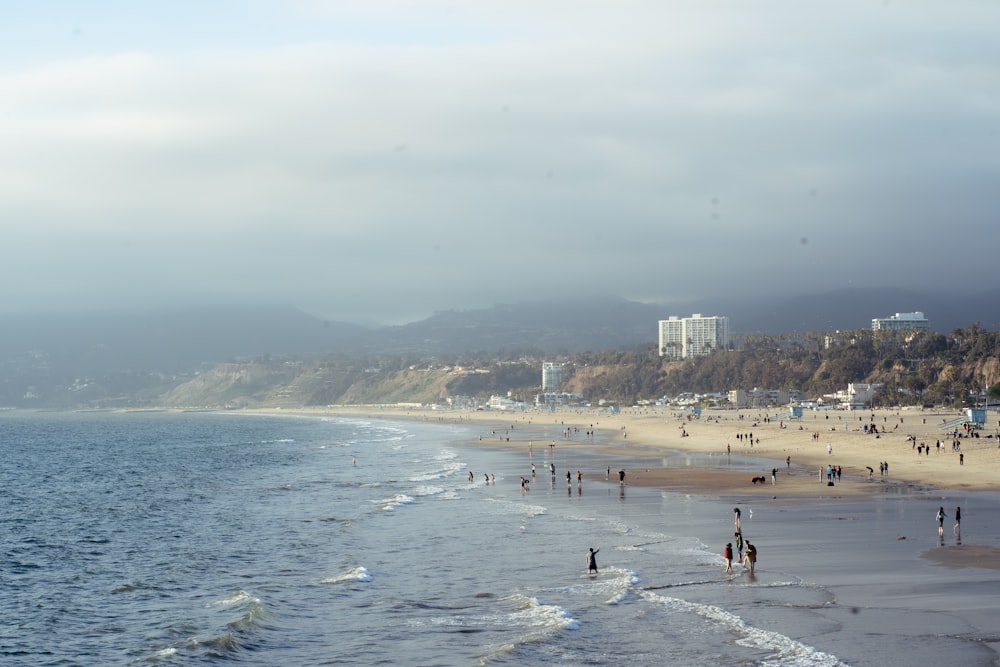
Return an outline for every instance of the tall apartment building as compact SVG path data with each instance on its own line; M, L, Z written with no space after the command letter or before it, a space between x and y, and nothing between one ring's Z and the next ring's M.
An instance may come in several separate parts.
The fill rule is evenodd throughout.
M925 330L929 328L929 323L923 312L917 311L908 313L896 313L895 315L885 318L876 318L872 319L872 331L889 330L903 330L920 329Z
M552 392L559 391L563 380L563 364L551 362L543 362L542 367L542 386L543 392L547 391Z
M729 341L729 317L721 316L704 317L699 313L687 318L670 317L666 320L659 320L659 347L660 355L677 359L706 355L715 349L728 347Z

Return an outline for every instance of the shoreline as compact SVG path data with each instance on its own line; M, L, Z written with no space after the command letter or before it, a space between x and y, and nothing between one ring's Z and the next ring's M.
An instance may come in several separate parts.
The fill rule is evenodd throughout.
M951 436L944 437L936 425L955 415L931 411L869 411L863 414L867 422L904 425L878 437L864 433L857 412L818 413L798 421L772 421L765 411L711 411L694 420L665 411L627 411L615 415L586 411L504 413L417 409L409 407L340 406L304 409L258 409L245 412L409 421L483 428L480 437L466 444L535 452L541 461L549 444L565 458L626 459L633 463L626 473L626 484L743 503L764 501L776 507L804 502L862 502L885 496L925 500L936 495L952 495L967 492L1000 492L1000 448L996 437L960 438L964 462L951 449ZM923 560L949 568L1000 569L1000 547L978 544L940 546L920 553ZM615 486L617 466L606 480L607 468L580 467L585 479ZM831 486L826 485L825 465L841 465L844 475ZM889 475L878 475L880 461L889 463ZM567 435L559 440L551 438L554 429ZM754 476L765 476L764 484L752 484ZM917 446L929 446L928 453L917 454ZM747 433L745 439L736 439L736 433ZM771 470L778 469L772 483Z
M964 436L956 440L962 451L952 451L952 434L939 430L938 425L956 414L921 410L832 411L807 413L801 420L775 420L767 411L706 411L699 419L687 418L670 411L638 410L611 415L605 411L503 412L416 409L411 407L332 406L323 408L251 409L246 412L408 420L444 424L481 425L489 437L502 429L506 436L479 438L482 445L529 449L537 432L555 428L572 432L568 437L544 437L561 450L583 448L612 456L659 459L671 451L696 455L682 477L673 468L651 465L644 475L629 477L629 483L713 493L728 492L762 494L770 489L810 497L869 495L884 492L887 487L907 486L923 490L1000 491L1000 441L987 426L979 438ZM830 488L825 483L825 466L841 466L843 476ZM865 423L874 423L882 432L872 436L863 432ZM740 460L739 470L724 474L728 461ZM751 484L752 476L764 475L765 484ZM888 463L888 474L880 475L881 462ZM772 470L777 468L776 484L772 484ZM701 474L706 470L716 470L718 474Z

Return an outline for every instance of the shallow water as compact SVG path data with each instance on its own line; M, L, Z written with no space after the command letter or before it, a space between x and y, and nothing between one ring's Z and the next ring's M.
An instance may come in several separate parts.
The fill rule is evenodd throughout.
M977 615L993 605L982 584L993 581L990 571L941 569L918 557L921 550L939 546L924 525L940 498L886 497L873 502L761 505L744 512L744 531L762 550L758 574L724 576L720 552L732 528L733 498L708 499L605 482L598 472L634 464L586 448L533 451L538 475L523 493L519 477L531 477L527 453L478 444L481 427L239 414L0 413L0 443L5 461L0 478L0 518L5 534L2 573L7 607L17 622L0 629L0 663L20 665L237 662L252 665L402 664L423 665L532 664L765 664L769 665L920 664L937 655L954 664L988 664L995 657ZM967 539L981 529L976 519L1000 504L991 494L962 496ZM587 576L585 557L589 546L598 547L599 576ZM562 427L530 426L538 442L560 437ZM585 470L583 484L566 483L565 471ZM543 474L554 454L557 476Z

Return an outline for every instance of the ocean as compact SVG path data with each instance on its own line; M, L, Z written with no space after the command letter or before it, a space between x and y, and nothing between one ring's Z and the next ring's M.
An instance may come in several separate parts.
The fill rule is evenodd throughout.
M0 627L0 664L5 665L512 665L778 665L995 664L996 571L944 568L919 557L922 550L945 546L927 527L941 496L903 492L872 501L828 503L784 502L743 509L744 532L761 550L757 573L724 574L721 551L732 534L732 498L708 498L617 483L617 469L683 462L683 454L640 452L625 459L575 435L576 446L564 447L564 424L512 424L518 439L533 438L532 452L501 446L511 434L500 415L496 426L295 415L189 412L4 412L0 413L0 522L4 549L0 573L5 621ZM968 534L1000 506L996 494L963 494ZM590 547L597 549L598 574L586 572Z

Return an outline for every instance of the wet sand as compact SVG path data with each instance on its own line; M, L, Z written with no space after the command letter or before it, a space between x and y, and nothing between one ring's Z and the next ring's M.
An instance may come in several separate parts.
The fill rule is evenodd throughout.
M952 438L937 426L958 414L899 410L858 413L807 413L801 421L779 419L765 412L709 412L694 420L675 412L645 410L613 415L594 411L502 413L417 410L410 408L348 407L302 411L314 414L463 425L475 434L469 445L515 449L525 453L525 475L533 461L543 476L545 461L556 461L559 483L567 471L582 473L584 489L617 487L624 502L631 486L663 490L662 501L654 510L674 530L687 530L721 550L734 532L733 507L741 507L743 536L761 549L757 576L746 579L766 598L770 587L784 588L783 579L810 582L825 600L780 612L766 605L742 611L752 621L780 628L790 636L820 645L855 665L883 665L903 656L913 664L994 665L1000 663L995 577L1000 565L1000 458L997 438L960 438L964 461L951 449ZM843 476L830 487L825 476L826 465L842 467ZM963 506L962 536L952 532L954 507ZM950 516L940 537L934 515L940 505ZM877 424L879 436L863 433L864 423ZM626 485L618 485L618 469L626 470ZM889 463L889 475L878 474L881 461ZM920 444L930 445L925 454L916 453ZM776 615L772 618L754 618L756 613ZM762 475L764 484L750 482Z

